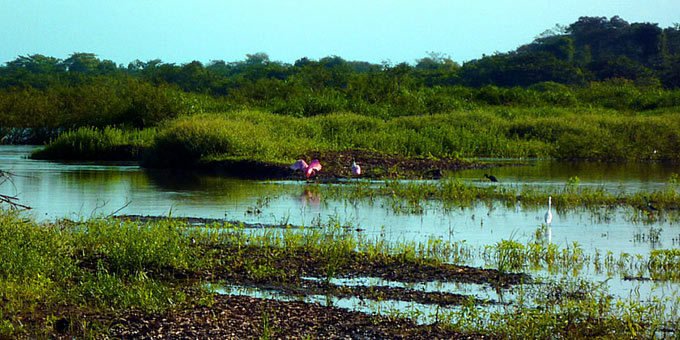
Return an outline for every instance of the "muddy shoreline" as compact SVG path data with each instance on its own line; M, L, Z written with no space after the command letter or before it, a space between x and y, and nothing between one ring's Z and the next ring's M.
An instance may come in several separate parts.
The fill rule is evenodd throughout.
M78 306L49 306L19 317L28 330L52 330L46 336L56 338L69 338L88 334L94 330L113 338L212 338L235 339L268 338L393 339L477 339L492 338L493 334L462 334L439 323L438 313L433 324L420 324L402 315L376 311L369 313L340 308L335 306L296 300L317 296L340 299L355 298L364 301L398 301L444 307L473 304L479 306L502 303L496 301L479 299L474 296L443 291L426 291L406 285L402 287L383 285L346 285L331 283L327 278L329 262L325 254L302 248L280 248L241 244L237 245L205 243L191 239L190 247L203 254L209 253L219 264L208 269L199 270L162 267L145 270L145 276L159 282L164 282L185 292L187 299L166 310L159 312L130 309L93 312ZM371 255L364 253L353 252L344 255L334 270L333 278L377 277L392 282L410 283L427 282L454 282L479 284L494 289L506 289L515 285L532 283L530 275L500 272L496 270L455 265L424 259L409 259L397 255L383 254ZM188 228L199 226L213 226L227 232L245 228L290 228L290 226L232 224L218 219L196 218L170 218L185 223ZM110 268L111 259L101 255L80 256L79 267L87 272L96 273L99 267ZM291 298L282 300L238 293L219 293L218 288L232 286L271 292ZM122 215L113 218L141 225L158 223L169 218L157 216ZM252 277L252 268L258 268L259 264L268 264L275 276ZM245 266L243 261L251 261L252 266ZM78 222L58 221L57 223L74 223Z
M157 339L162 338L176 339L183 338L218 339L306 338L349 339L489 339L494 337L488 335L459 333L437 323L429 325L420 325L410 320L386 315L372 315L320 304L291 301L286 302L242 296L216 295L198 302L191 302L165 312L152 313L135 310L130 310L119 313L108 312L103 314L83 313L65 306L51 326L52 332L45 335L51 338L69 339L78 334L87 334L87 327L101 327L106 329L107 338ZM45 316L38 313L25 316L24 321L27 325L44 320Z
M318 159L324 167L310 180L317 181L329 181L358 178L375 179L438 179L450 172L468 169L478 169L496 167L498 164L471 161L457 158L409 157L366 150L349 150L343 151L314 152L297 157L309 162L313 159ZM307 180L301 172L291 170L288 164L283 165L254 161L242 160L234 161L227 160L223 161L200 162L190 168L195 170L214 174L253 179L278 179ZM361 166L362 172L361 176L353 176L350 167L353 161Z

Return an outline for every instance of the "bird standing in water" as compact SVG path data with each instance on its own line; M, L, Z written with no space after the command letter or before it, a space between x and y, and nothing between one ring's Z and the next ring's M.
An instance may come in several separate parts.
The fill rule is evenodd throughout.
M360 176L361 174L361 168L353 159L351 167L351 171L354 176Z
M551 210L551 196L549 196L549 200L548 209L546 213L545 212L544 220L546 224L546 225L550 226L553 216Z
M498 182L498 180L495 176L487 174L484 174L484 178L485 177L491 181L492 182Z

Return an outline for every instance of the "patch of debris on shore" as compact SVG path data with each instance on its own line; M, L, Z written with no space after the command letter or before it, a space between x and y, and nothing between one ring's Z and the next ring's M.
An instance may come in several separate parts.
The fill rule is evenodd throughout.
M323 166L322 170L316 174L315 179L327 181L337 179L352 178L350 166L354 160L362 169L362 178L373 179L439 179L449 172L467 169L489 168L497 165L479 162L475 162L457 158L409 157L366 150L348 150L344 151L334 151L314 152L299 156L299 158L309 161L317 158ZM291 169L286 165L280 165L254 161L216 161L199 164L197 168L204 171L246 178L269 179L305 179L304 175Z
M186 305L176 309L156 314L133 310L117 315L67 315L56 321L52 337L67 338L73 334L82 334L86 330L79 329L85 324L91 323L109 325L108 335L113 338L157 339L164 338L172 339L189 338L212 339L280 339L286 338L339 339L490 339L490 336L479 334L462 334L438 324L420 325L408 319L377 315L372 315L319 304L293 301L288 302L242 296L215 295L211 300Z

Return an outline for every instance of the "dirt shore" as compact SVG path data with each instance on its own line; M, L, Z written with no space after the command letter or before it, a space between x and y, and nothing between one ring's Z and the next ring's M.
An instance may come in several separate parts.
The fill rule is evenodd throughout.
M376 179L390 179L394 178L407 179L437 179L452 171L477 168L488 168L495 165L478 162L474 162L456 158L445 158L407 157L364 150L350 150L338 152L314 152L297 157L309 162L313 159L318 159L323 166L322 170L313 177L314 180L331 181L337 179L353 178L350 168L353 160L362 168L361 178ZM238 177L261 179L305 179L302 172L290 170L289 165L283 165L241 160L242 161L216 161L200 163L195 167L199 170Z

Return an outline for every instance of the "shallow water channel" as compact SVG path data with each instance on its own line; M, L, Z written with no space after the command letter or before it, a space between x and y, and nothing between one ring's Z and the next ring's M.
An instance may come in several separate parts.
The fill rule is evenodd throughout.
M168 171L147 171L134 164L101 164L49 162L27 159L34 146L0 146L0 169L14 174L13 181L0 185L0 193L19 196L21 203L33 207L28 213L38 220L51 220L59 218L80 219L111 214L183 216L213 218L267 224L285 223L308 226L332 220L351 227L367 237L384 237L390 241L425 242L432 238L455 242L463 241L472 248L482 248L508 238L525 244L541 224L546 208L528 209L521 206L508 207L503 204L478 204L472 207L447 210L435 202L426 205L424 210L419 214L395 213L393 206L384 201L368 202L324 199L322 188L317 195L306 189L309 184L298 181L252 181ZM557 200L549 240L561 247L578 243L587 254L612 252L617 256L621 253L648 255L652 249L680 248L680 224L665 219L652 223L635 222L633 211L624 209L613 211L571 210L560 214ZM491 173L500 179L499 185L515 186L530 185L546 189L563 187L570 177L579 176L581 186L593 186L615 192L655 191L663 189L672 173L680 172L677 166L660 164L567 163L545 161L528 161L524 164L483 170L466 170L451 175L473 185L493 185L484 179L483 173ZM611 292L622 297L639 294L641 299L657 296L679 295L678 284L643 281L625 281L618 277L608 280ZM585 271L582 275L596 281L604 281L608 276ZM485 261L478 257L467 264L483 266ZM643 235L658 234L658 241L651 242ZM482 295L492 293L472 288ZM531 273L539 276L547 273Z

